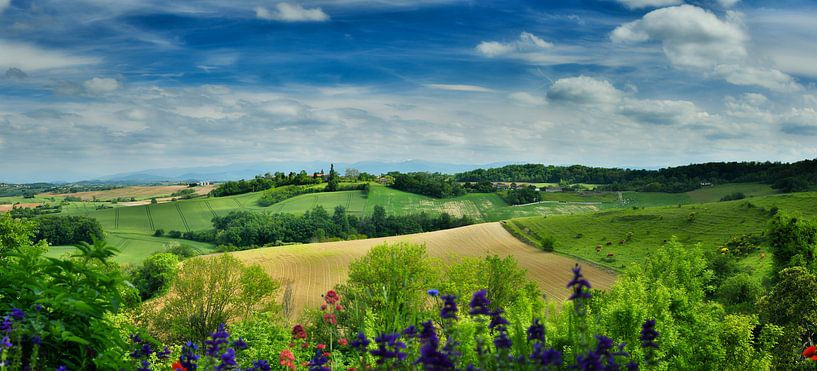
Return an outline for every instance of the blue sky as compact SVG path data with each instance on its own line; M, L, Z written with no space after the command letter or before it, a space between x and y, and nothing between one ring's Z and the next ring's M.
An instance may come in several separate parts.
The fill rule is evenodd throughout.
M313 160L342 162L423 160L456 163L527 162L607 166L656 167L708 161L757 160L790 161L817 157L817 21L817 3L806 1L703 0L465 1L424 0L246 1L47 1L0 0L0 181L79 179L148 168L208 166L243 162Z

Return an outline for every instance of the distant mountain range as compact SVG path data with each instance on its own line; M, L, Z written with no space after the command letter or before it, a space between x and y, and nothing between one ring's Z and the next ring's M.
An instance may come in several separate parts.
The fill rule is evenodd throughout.
M324 171L329 172L330 162L310 161L308 162L262 162L200 167L151 169L110 175L87 181L93 182L139 184L166 182L197 181L219 181L247 179L269 172L285 172L305 170L309 173ZM436 172L452 174L482 168L502 167L512 162L504 162L484 164L461 164L441 163L418 160L410 160L402 162L387 162L367 161L351 163L335 163L335 169L342 175L346 169L352 168L373 174L382 174L390 171L409 172Z

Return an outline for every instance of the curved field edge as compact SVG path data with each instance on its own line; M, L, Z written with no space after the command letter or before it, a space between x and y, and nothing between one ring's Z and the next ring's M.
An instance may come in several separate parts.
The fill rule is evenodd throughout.
M482 257L490 255L513 256L527 272L528 278L537 283L548 298L563 301L570 295L565 285L572 277L571 268L580 261L556 254L544 252L519 240L506 231L498 222L479 224L447 230L392 237L264 248L230 253L245 263L261 265L271 277L291 286L293 294L294 313L301 313L305 308L320 306L322 293L347 279L349 263L364 256L373 246L401 241L425 244L429 256L449 263L458 261L464 257ZM583 272L594 288L607 289L615 282L615 274L588 264L583 264Z

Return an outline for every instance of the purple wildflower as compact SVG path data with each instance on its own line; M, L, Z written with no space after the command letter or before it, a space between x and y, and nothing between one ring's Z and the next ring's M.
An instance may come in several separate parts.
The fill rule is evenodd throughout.
M490 313L491 317L491 320L488 326L490 330L494 330L499 328L500 332L505 326L510 323L500 315L505 312L503 311L505 310L499 309Z
M435 297L439 296L439 291L436 289L429 289L427 292L427 294L433 297Z
M66 366L62 365L60 366L55 370L58 371L69 371L69 370Z
M655 319L651 319L644 322L642 326L641 335L640 339L642 342L642 348L653 348L657 349L658 345L654 340L660 335L655 329L656 321Z
M13 324L10 318L8 317L4 317L2 323L0 323L0 331L1 331L6 334L10 334L12 332Z
M148 357L154 352L149 343L144 343L141 348L141 352L144 356Z
M237 365L235 358L235 350L232 348L227 348L224 353L220 356L221 362L216 368L216 370L221 371L230 369L234 369Z
M323 355L323 351L319 347L316 351L316 355L309 361L308 365L310 371L331 371L331 369L325 366L328 362L328 358Z
M160 351L156 352L156 354L157 358L161 360L166 359L168 358L171 352L171 350L166 346L165 346L162 351Z
M503 326L499 331L499 335L495 338L493 342L497 349L506 349L511 348L512 344L512 340L508 336L506 331Z
M443 307L441 308L440 315L442 319L450 319L457 320L457 312L458 310L456 302L456 297L452 295L442 295L441 298L443 301Z
M545 328L543 324L542 325L537 317L528 329L527 332L527 341L534 341L545 342Z
M142 343L143 340L141 338L138 334L130 334L129 337L131 341L132 342L136 344Z
M37 303L39 304L35 304L35 308L34 306L36 312L41 312L43 308L41 304Z
M150 367L151 365L149 361L147 360L142 360L141 365L141 367L137 368L137 371L152 371L152 369Z
M392 333L390 334L382 334L374 339L378 346L378 348L369 352L373 355L379 358L375 361L379 365L383 365L389 360L394 360L394 363L398 363L406 358L407 354L400 351L406 348L405 342L399 341L400 335L396 333Z
M200 355L198 353L199 348L194 342L188 341L182 348L181 355L179 358L180 363L186 370L190 371L194 371L198 368L197 362L200 358Z
M356 338L351 341L350 346L354 349L360 352L366 352L369 345L370 345L370 341L363 332L359 332L356 337Z
M265 360L257 360L253 362L251 367L246 369L246 371L271 371L271 367L269 363Z
M22 310L18 308L12 308L10 312L11 318L12 316L15 320L19 321L23 320L25 316L25 312Z
M10 342L10 338L7 336L5 336L0 343L0 348L4 348L3 347L7 348L11 348L13 344Z
M226 331L224 322L222 323L215 332L211 334L210 339L205 341L206 349L205 353L209 356L214 357L218 357L221 352L222 345L228 344L229 333Z
M38 346L42 344L42 338L39 336L35 335L31 337L31 340L32 344L37 345L39 345Z
M423 330L420 336L422 340L423 344L420 350L420 356L414 363L413 365L422 364L424 369L429 370L434 370L453 369L454 366L447 354L443 353L438 350L439 340L437 336L433 325L431 321L427 321L422 324Z
M547 348L541 343L534 344L534 350L531 359L537 364L543 366L560 366L563 362L562 357L562 353L552 348Z
M401 332L402 336L406 338L407 339L412 339L417 337L418 336L418 332L417 328L413 325L411 325L405 329Z
M470 309L469 314L472 315L490 315L490 302L487 298L487 290L482 289L478 291L473 294L472 299L469 304Z
M591 287L590 283L584 278L581 272L581 267L577 264L572 269L574 276L573 278L567 285L568 288L572 288L573 292L569 298L569 300L584 299L590 299L591 295L588 291Z
M238 337L240 338L232 343L232 344L235 349L239 350L243 350L248 348L248 346L246 342L240 337Z

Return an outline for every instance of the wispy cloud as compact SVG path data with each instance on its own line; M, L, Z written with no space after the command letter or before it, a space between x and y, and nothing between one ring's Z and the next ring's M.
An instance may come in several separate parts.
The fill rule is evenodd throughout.
M453 91L470 92L493 92L493 90L485 87L475 85L453 84L426 84L425 86L433 89Z
M24 71L34 71L72 67L84 65L88 65L100 63L99 58L84 56L79 56L59 50L49 49L30 44L0 40L0 69L18 68Z
M261 19L288 22L320 22L327 21L331 18L320 8L316 8L308 9L299 4L279 3L275 5L275 10L271 11L263 7L256 7L256 16Z

